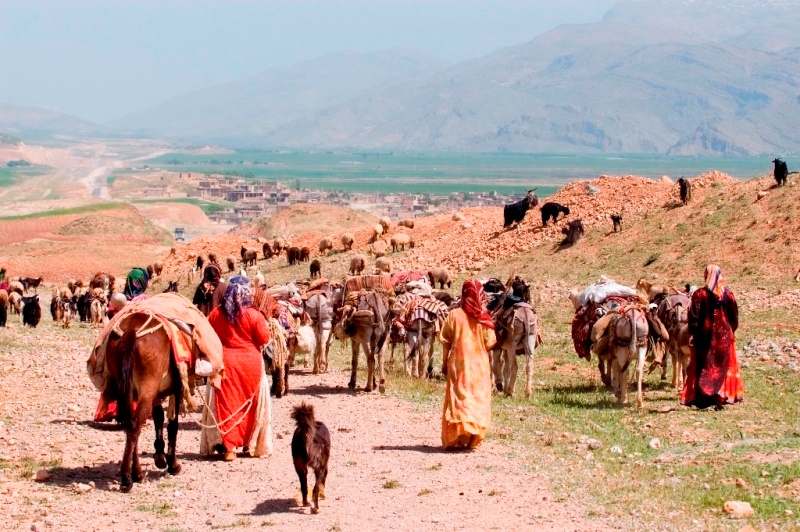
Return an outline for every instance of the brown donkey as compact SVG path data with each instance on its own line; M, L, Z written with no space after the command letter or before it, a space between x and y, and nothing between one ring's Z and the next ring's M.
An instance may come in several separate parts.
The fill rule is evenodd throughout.
M125 427L126 443L121 466L121 492L130 492L133 482L142 482L142 471L139 459L138 442L141 430L152 413L156 432L154 462L159 469L167 468L169 474L178 474L181 469L176 457L176 441L178 429L178 418L183 392L180 374L173 355L170 339L163 326L153 328L148 325L154 321L146 314L135 314L118 324L123 332L122 336L110 335L106 351L106 362L109 380L105 395L109 399L116 399L118 403L118 421ZM162 401L172 396L175 401L175 418L168 421L168 451L164 453L163 425L165 416Z

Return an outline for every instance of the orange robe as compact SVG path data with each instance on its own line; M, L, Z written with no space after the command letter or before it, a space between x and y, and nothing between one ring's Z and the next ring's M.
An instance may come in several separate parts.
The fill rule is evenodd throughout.
M210 312L208 319L222 343L225 369L225 377L215 397L216 415L223 443L228 451L249 445L260 424L258 403L261 384L265 377L262 355L259 348L269 342L270 334L265 318L254 308L246 308L239 319L232 325L219 307Z
M440 339L447 354L442 364L447 370L446 391L442 419L442 444L444 448L460 446L478 447L491 423L491 406L492 382L489 350L494 346L496 339L494 330L483 325L460 309L454 309L447 318L440 334Z

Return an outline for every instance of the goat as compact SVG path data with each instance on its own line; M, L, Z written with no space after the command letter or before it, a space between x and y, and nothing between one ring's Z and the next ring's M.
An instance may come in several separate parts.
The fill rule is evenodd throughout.
M412 248L414 247L414 243L410 236L404 233L398 233L391 237L390 242L392 247L392 251L395 252L399 249L405 250L405 246L407 245Z
M321 254L324 254L333 249L333 241L330 237L326 237L321 240L319 244L318 249Z
M300 262L301 258L301 249L295 246L287 247L287 260L289 265L294 265L299 262Z
M310 248L305 246L300 249L299 257L299 261L302 262L308 262L310 259Z
M341 237L341 243L343 247L344 251L350 251L354 243L354 235L350 233L344 233Z
M274 254L274 252L272 248L268 242L265 242L262 247L263 254L265 260L268 260L272 258Z
M366 267L366 258L362 255L357 255L351 258L350 267L350 275L361 275Z
M774 177L778 185L780 186L785 184L788 176L788 168L787 163L777 158L772 161L774 164Z
M621 232L622 230L622 222L623 218L621 214L617 215L612 214L611 217L610 215L613 225L613 230L616 234L616 232Z
M581 220L572 220L566 227L562 228L562 233L565 235L564 244L568 244L573 245L577 243L585 234L585 230L583 224Z
M538 205L538 198L534 192L535 188L528 191L525 198L512 204L505 205L504 210L504 228L509 228L512 224L517 223L517 228L523 220L526 214L529 209Z
M321 277L321 262L317 259L310 262L310 276L312 279L316 278Z
M430 269L427 273L431 286L435 288L438 282L440 289L444 289L445 285L450 289L452 281L449 271L443 267L438 267Z
M325 498L325 484L328 471L328 462L330 454L331 444L330 433L324 423L316 421L313 406L304 402L292 410L292 418L296 421L296 425L291 444L291 448L294 466L300 480L303 506L309 506L308 495L308 468L313 469L315 476L315 483L312 495L311 513L316 514L319 510L319 498Z
M38 295L27 297L22 297L22 323L33 328L37 327L41 319L41 309Z
M558 216L563 213L565 216L570 214L570 209L567 207L555 202L546 202L541 208L542 225L546 226L548 221L552 219L554 223L557 222Z
M681 176L678 181L680 188L680 199L683 205L687 205L691 201L692 195L691 184L689 180Z
M27 292L32 287L37 294L38 292L38 288L43 281L43 277L41 276L37 279L25 277L21 277L19 280L23 287L24 292Z

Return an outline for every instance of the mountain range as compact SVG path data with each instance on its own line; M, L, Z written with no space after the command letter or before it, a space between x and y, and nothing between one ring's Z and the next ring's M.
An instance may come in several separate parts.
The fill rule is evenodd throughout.
M575 25L565 24L522 45L505 48L486 56L453 64L416 50L392 49L369 53L344 52L285 67L272 69L241 81L200 89L104 125L112 130L233 146L278 149L305 149L518 152L592 152L741 155L800 153L800 1L651 0L618 2L599 23ZM0 108L0 132L4 127Z

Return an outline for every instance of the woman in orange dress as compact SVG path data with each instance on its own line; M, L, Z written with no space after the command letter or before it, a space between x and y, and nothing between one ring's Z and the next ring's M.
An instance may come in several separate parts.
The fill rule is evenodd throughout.
M251 455L256 457L272 453L271 416L271 403L261 350L270 340L270 333L265 318L255 309L250 306L252 302L248 278L237 276L230 280L222 305L213 310L207 318L220 338L223 348L225 375L219 391L207 386L207 403L209 407L204 410L203 422L204 428L201 435L201 454L211 454L212 450L224 453L226 462L236 458L236 448L242 448Z
M475 449L480 445L491 422L491 403L492 385L489 350L494 346L496 340L492 318L487 312L483 288L479 281L472 279L465 281L462 288L461 307L452 311L447 318L440 334L443 350L442 372L446 377L446 389L442 420L442 445L446 450L461 449Z
M687 376L681 398L681 404L701 408L713 406L720 410L724 404L732 404L743 400L744 388L736 355L735 340L735 332L738 326L738 308L734 295L726 288L720 267L716 265L708 265L705 272L705 286L692 295L688 319L689 332L692 342L690 363L687 369Z

